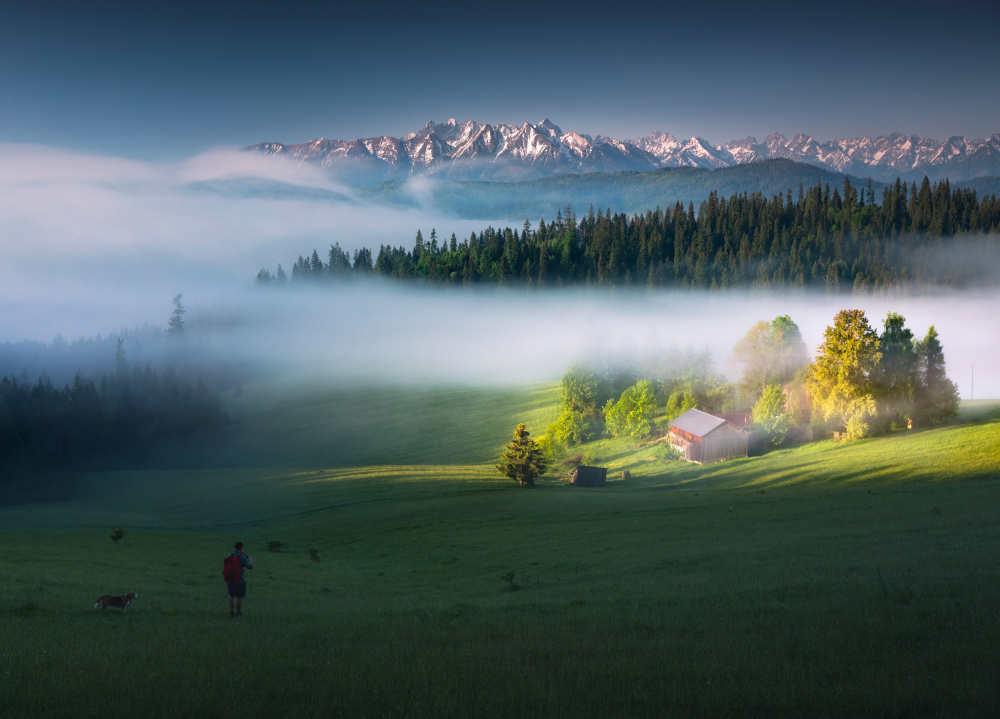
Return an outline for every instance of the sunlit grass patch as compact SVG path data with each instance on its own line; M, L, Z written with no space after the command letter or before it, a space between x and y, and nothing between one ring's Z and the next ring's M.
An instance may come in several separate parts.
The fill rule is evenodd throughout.
M229 458L234 462L284 467L311 467L320 468L396 464L471 464L495 461L515 426L524 422L533 436L540 436L557 414L558 386L507 389L501 388L404 388L400 387L316 388L300 383L282 387L256 387L234 402L231 411L241 433Z

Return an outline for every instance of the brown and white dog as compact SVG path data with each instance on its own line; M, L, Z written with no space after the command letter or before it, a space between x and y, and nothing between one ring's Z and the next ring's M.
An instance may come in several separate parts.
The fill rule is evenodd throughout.
M101 608L102 613L108 606L121 608L124 613L131 601L138 598L137 592L130 592L122 596L104 595L99 598L95 604L95 609Z

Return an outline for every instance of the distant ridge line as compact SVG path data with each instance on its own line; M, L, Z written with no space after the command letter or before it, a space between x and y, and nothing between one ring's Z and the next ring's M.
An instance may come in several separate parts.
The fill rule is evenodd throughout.
M715 146L697 135L681 142L669 133L658 131L627 140L564 131L547 118L536 124L481 123L468 119L460 123L453 119L441 124L429 122L423 127L398 139L387 135L347 140L320 138L297 144L269 142L247 146L244 151L315 164L367 184L416 176L430 176L454 180L514 181L569 174L640 172L672 167L719 169L773 159L785 159L813 165L838 173L885 181L922 179L959 181L1000 175L1000 132L982 140L956 136L943 141L895 132L873 138L867 136L819 142L802 132L789 139L776 131L760 142L752 136Z

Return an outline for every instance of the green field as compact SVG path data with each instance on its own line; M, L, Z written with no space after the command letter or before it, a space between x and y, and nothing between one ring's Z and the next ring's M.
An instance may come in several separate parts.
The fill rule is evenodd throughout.
M517 422L524 421L536 437L558 412L558 388L311 391L251 387L227 404L241 431L222 469L82 475L71 502L0 508L0 714L6 716L707 716L992 717L1000 713L1000 402L965 405L959 424L852 443L822 442L706 467L657 461L653 450L606 439L583 449L619 477L605 489L569 487L558 466L533 489L521 489L491 468ZM255 559L243 619L229 619L220 562L237 538ZM133 590L141 596L126 613L93 610L97 595ZM112 526L126 529L121 543L109 539ZM265 550L269 540L285 543L280 553Z

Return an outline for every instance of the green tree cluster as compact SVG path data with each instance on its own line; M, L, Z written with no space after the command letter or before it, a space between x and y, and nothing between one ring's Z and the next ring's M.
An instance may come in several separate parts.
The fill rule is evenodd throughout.
M772 322L759 321L736 343L729 363L739 375L741 393L749 405L764 395L768 385L784 386L793 381L801 369L808 364L807 350L798 327L788 315L776 317Z
M578 363L570 367L561 381L561 408L559 418L547 427L546 435L540 441L547 451L554 453L577 444L597 439L606 431L609 436L642 438L655 431L655 415L665 405L668 419L672 419L688 409L698 407L717 412L726 410L733 400L732 389L722 376L715 373L709 351L695 352L689 349L659 351L633 361L619 359L613 362Z
M752 420L755 433L766 442L774 446L780 445L784 440L791 426L791 419L788 413L784 394L779 386L769 385L765 389L762 395L752 409Z
M708 412L722 412L734 409L736 398L732 385L720 374L715 371L711 355L708 350L697 352L689 349L682 351L663 352L660 366L646 373L648 377L657 382L661 395L666 399L666 419L671 420L690 409L696 408Z
M956 414L958 407L958 388L946 377L943 351L934 326L930 327L924 340L916 341L901 315L891 312L887 314L881 336L872 328L862 310L842 310L837 314L833 325L827 327L815 361L808 369L808 387L824 420L834 422L845 428L853 438L902 426L908 419L915 418L920 422L938 423Z
M607 431L613 436L618 437L629 436L635 438L647 437L655 427L654 419L657 403L654 385L648 380L641 380L622 393L618 401L608 400L604 410Z
M602 383L591 369L579 364L570 367L561 380L561 411L558 419L546 429L546 438L557 446L566 447L591 440L599 436L602 429L602 419L598 410L598 399Z
M666 415L668 420L672 420L691 409L696 409L700 406L698 400L694 393L688 390L678 390L669 395L666 405Z

